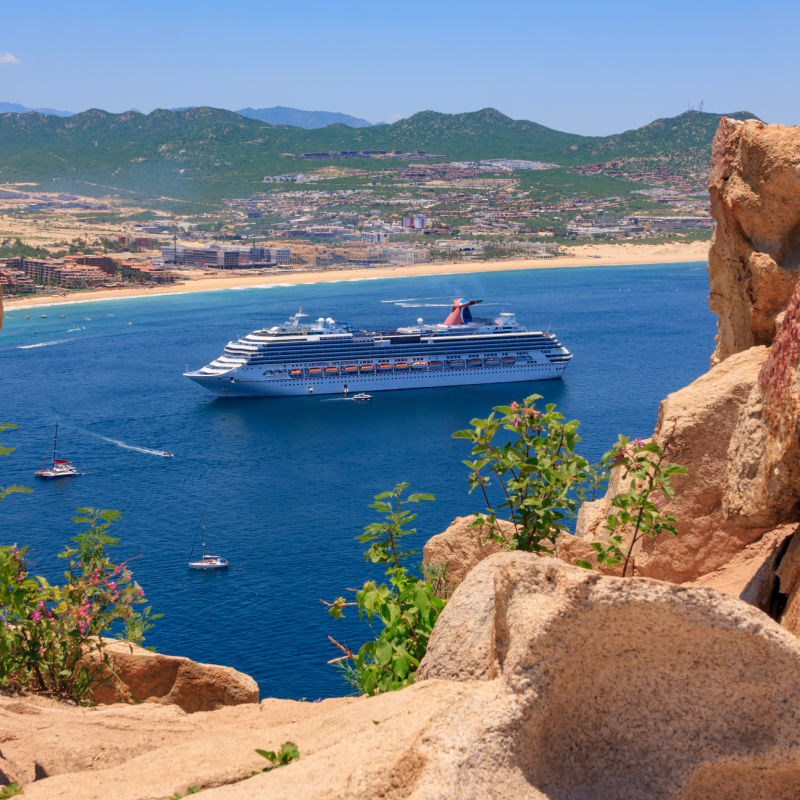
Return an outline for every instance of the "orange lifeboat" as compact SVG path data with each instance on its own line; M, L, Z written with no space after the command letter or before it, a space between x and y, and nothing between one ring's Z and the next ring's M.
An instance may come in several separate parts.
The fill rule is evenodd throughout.
M370 364L365 364L360 366L360 371L363 372L370 372L374 371L374 365Z

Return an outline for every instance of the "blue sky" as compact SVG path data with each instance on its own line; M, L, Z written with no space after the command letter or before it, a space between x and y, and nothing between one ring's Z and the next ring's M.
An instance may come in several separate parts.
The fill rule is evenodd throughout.
M706 112L750 111L769 122L800 124L800 98L797 37L800 30L800 2L679 1L669 4L640 2L482 2L441 0L428 3L370 3L353 0L297 2L234 0L95 1L29 0L25 3L0 0L0 101L72 110L100 107L110 111L200 105L235 108L280 105L348 113L374 121L391 121L425 109L456 113L492 106L509 115L579 134L606 134L640 126L658 117L675 115L703 101Z

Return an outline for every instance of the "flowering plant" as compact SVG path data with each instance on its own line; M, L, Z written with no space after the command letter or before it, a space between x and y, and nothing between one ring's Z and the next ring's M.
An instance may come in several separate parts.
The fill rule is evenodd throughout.
M94 684L112 674L103 635L112 632L119 638L139 643L156 617L148 605L141 612L134 610L146 602L143 591L135 581L126 563L113 564L105 550L119 542L107 533L108 527L121 516L118 511L81 508L73 521L87 526L59 556L67 562L63 585L50 584L44 577L30 575L27 559L27 547L0 546L0 686L12 686L79 699L91 695Z
M536 552L552 553L564 519L573 515L589 487L594 491L605 476L573 449L580 438L577 433L579 423L574 420L566 422L553 403L546 405L543 411L534 406L540 395L531 395L522 402L496 407L487 419L471 419L471 428L455 432L452 437L472 441L472 454L477 459L463 461L469 469L470 492L479 487L487 506L486 513L476 515L475 526L487 524L492 532L490 537L514 549ZM504 537L497 522L497 511L504 508L514 527L510 541ZM490 492L493 485L499 489L500 502L491 500ZM502 429L512 435L500 443L495 439Z
M631 559L634 547L643 536L653 537L665 532L677 537L679 532L674 525L676 518L662 511L663 499L671 499L675 493L671 485L672 476L688 474L685 467L666 461L663 448L653 441L647 442L637 438L631 441L628 437L620 435L614 447L602 457L603 466L622 469L622 479L631 479L628 491L617 494L611 501L614 509L603 526L611 533L606 543L594 542L590 545L596 551L598 564L606 567L623 563L622 576L627 575L629 565L633 573ZM578 561L579 566L592 568L588 562ZM628 542L624 545L625 535L627 531Z

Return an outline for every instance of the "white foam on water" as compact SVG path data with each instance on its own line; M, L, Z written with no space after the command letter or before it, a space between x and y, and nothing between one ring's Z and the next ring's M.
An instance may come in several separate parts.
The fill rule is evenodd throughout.
M50 346L60 344L69 341L68 339L64 339L60 340L55 340L32 344L26 345L21 345L17 346L17 349L30 349Z
M157 456L164 457L165 451L132 445L119 440L114 439L97 434L91 434L104 441L113 444L120 448L133 451Z

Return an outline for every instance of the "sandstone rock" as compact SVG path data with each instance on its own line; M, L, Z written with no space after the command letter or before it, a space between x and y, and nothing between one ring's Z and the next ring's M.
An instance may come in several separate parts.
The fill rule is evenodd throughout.
M135 702L145 701L176 705L186 712L208 711L224 706L258 702L258 686L253 678L230 667L198 663L186 658L162 655L126 642L110 641L105 649L110 658L115 676L96 687L94 697L96 703Z
M800 536L797 532L800 527L794 526L796 530L791 538L775 572L778 581L781 595L785 597L785 605L780 617L781 624L796 635L800 636Z
M0 699L0 769L22 764L31 776L39 759L41 779L24 783L28 800L139 800L169 797L199 786L208 800L311 800L501 798L617 800L795 798L800 767L800 642L759 611L709 590L688 589L651 580L608 578L546 558L515 552L490 555L470 572L447 606L434 632L417 685L373 698L327 700L317 704L274 700L187 715L175 707L151 705L80 708L38 698ZM288 766L241 780L265 766L254 748L277 749L284 740L296 742L301 758Z
M742 600L768 614L774 619L779 619L785 599L781 593L776 571L783 558L788 542L794 534L797 526L789 523L769 531L737 553L733 554L729 561L717 570L708 573L693 581L685 583L686 586L711 588L728 595Z
M510 755L531 784L551 798L635 798L764 797L761 766L782 765L769 788L778 797L791 797L800 771L800 708L794 699L800 688L800 642L758 610L709 590L691 589L650 580L613 578L520 553L501 553L484 560L467 577L440 617L418 676L420 680L482 680L506 686L518 705L518 715L508 721L516 735ZM703 794L715 776L722 774L731 793Z
M740 524L770 526L800 519L800 384L800 285L797 286L785 311L783 322L741 414L729 447L724 500L725 515Z
M717 347L712 359L713 365L733 354L759 344L770 345L775 335L775 318L785 308L800 272L800 128L764 124L756 120L740 122L725 117L720 123L712 147L712 166L709 181L711 212L717 223L709 254L710 309L718 315Z
M719 569L747 544L760 538L766 529L732 523L723 517L722 508L724 469L730 438L767 354L766 347L755 347L727 359L682 389L669 395L661 404L653 438L665 449L666 459L687 467L688 475L675 477L671 483L677 494L674 499L664 504L664 511L677 519L678 537L663 535L653 540L645 538L635 553L635 570L638 575L679 582L695 580L705 574ZM608 536L602 525L612 509L611 498L625 488L615 470L605 497L583 506L579 513L575 536L590 540L604 540Z
M478 528L471 525L476 516L472 515L465 517L457 517L444 532L431 537L423 547L423 557L426 564L447 564L445 575L447 583L447 593L451 594L472 568L489 555L506 549L503 544L487 538L490 531L488 525ZM580 559L595 564L595 553L587 540L578 538L563 530L556 539L554 550L555 556L569 563L574 563ZM513 532L513 524L506 520L498 520L498 524L505 539L510 538ZM619 567L600 570L605 573L615 574L619 572Z
M473 527L474 515L464 517L457 517L445 531L430 538L423 547L423 559L426 564L439 565L447 565L444 575L450 590L454 589L477 563L489 555L504 549L502 544L488 538L490 532L489 526ZM513 531L513 525L509 522L502 520L498 522L502 531L509 537Z

